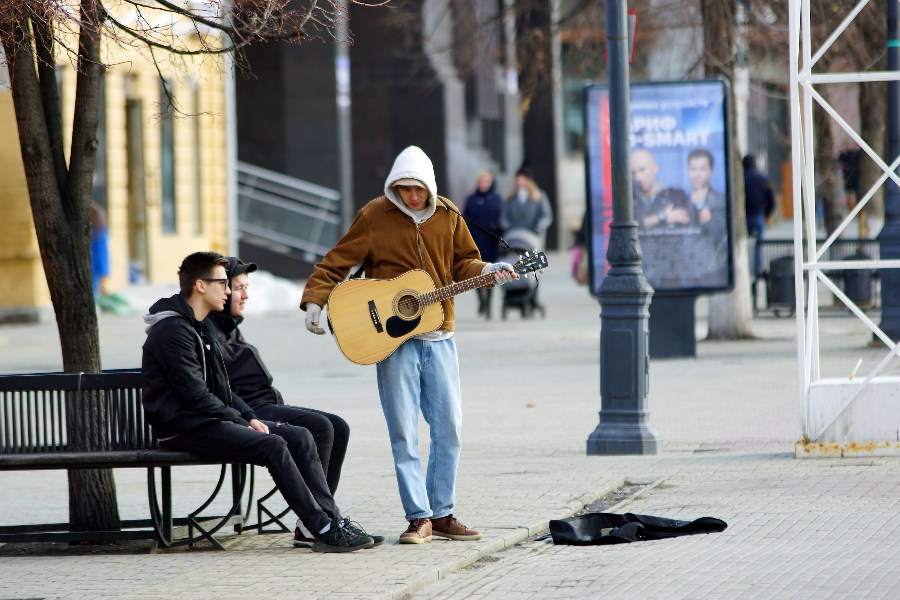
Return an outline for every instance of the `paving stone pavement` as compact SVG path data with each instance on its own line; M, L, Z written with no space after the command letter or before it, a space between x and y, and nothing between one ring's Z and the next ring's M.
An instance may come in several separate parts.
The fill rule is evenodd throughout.
M351 442L337 498L342 510L369 530L389 536L385 546L346 555L323 555L291 547L291 534L243 535L225 553L201 550L144 554L0 555L0 598L247 598L692 598L899 597L897 518L900 499L900 458L794 460L792 450L800 431L794 320L762 316L754 321L755 340L698 342L698 358L651 361L650 424L662 443L660 455L647 457L586 457L585 440L597 424L599 405L599 306L568 277L568 256L556 252L540 286L547 318L478 321L473 294L458 297L458 337L464 400L463 448L455 513L463 522L486 532L484 540L472 543L437 541L421 546L400 546L395 539L405 527L372 368L354 365L342 358L332 340L307 334L300 311L281 309L251 316L241 329L261 350L288 402L341 413L352 426ZM570 516L627 481L657 484L614 509L684 519L715 515L730 523L726 532L610 547L567 547L534 540L551 519ZM66 520L65 473L0 473L0 524ZM29 372L61 368L55 325L0 326L0 372ZM101 315L101 345L106 369L140 365L141 319ZM851 370L859 357L875 357L864 331L847 316L823 318L822 327L836 334L838 341L823 345L823 370ZM216 472L208 467L174 468L176 510L188 510L207 495ZM144 472L115 471L122 518L144 518L147 510ZM141 311L158 297L175 291L159 287L126 290ZM698 339L705 337L705 300L698 301ZM501 291L494 294L494 314L498 316ZM263 298L268 290L261 286L250 291Z

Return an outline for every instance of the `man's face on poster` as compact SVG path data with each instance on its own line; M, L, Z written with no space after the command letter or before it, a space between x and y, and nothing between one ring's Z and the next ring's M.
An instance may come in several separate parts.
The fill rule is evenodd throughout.
M691 158L688 162L688 175L693 190L700 190L708 187L712 174L712 168L707 157L703 156L698 156Z
M632 154L631 161L631 171L634 182L643 194L649 194L654 188L658 171L658 167L652 155L645 150L637 150Z

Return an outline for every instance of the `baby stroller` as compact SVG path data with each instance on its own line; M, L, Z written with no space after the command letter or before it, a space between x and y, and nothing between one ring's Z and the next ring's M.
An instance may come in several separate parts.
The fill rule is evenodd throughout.
M537 293L538 282L534 274L530 272L527 277L521 274L519 279L509 282L502 286L503 296L501 311L501 316L504 321L507 317L507 311L511 308L519 310L523 319L533 317L535 312L539 312L542 318L545 316L545 308L538 302ZM500 260L512 264L516 263L525 252L534 252L541 243L540 237L530 230L523 228L515 228L509 230L504 236L511 249L505 250L501 255Z

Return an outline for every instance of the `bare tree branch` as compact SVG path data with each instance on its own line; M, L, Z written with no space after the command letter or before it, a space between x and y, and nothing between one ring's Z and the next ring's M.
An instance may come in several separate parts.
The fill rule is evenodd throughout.
M61 103L54 65L53 48L53 37L49 29L52 25L47 21L32 17L31 24L35 39L38 74L42 104L46 120L47 131L54 170L58 187L61 193L65 188L68 174L63 146Z

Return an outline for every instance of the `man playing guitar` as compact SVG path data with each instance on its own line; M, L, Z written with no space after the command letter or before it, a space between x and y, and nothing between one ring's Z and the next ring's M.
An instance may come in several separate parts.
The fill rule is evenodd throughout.
M461 446L461 395L457 354L454 337L454 299L450 297L442 301L443 321L437 329L412 336L377 364L378 390L389 433L401 499L409 527L400 535L400 543L420 544L431 541L432 534L455 540L479 540L482 534L461 524L453 515L457 470ZM306 326L311 333L324 334L320 321L321 311L333 289L346 278L352 266L363 263L367 279L392 279L416 269L426 272L438 287L493 272L495 284L503 284L519 277L511 264L483 262L465 222L449 201L437 196L433 163L421 149L412 145L399 154L385 183L384 194L364 205L347 232L316 266L304 290L300 306L306 313ZM417 427L420 410L429 426L431 442L427 473L423 478L418 450Z

